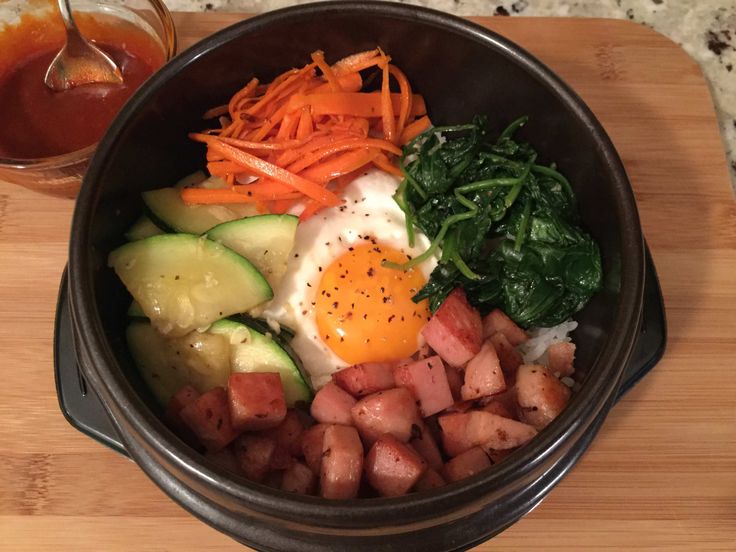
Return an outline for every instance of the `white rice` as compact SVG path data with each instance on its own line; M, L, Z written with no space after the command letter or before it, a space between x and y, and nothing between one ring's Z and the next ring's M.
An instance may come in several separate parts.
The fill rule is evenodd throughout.
M542 364L547 365L546 353L549 346L555 343L564 342L570 342L569 333L576 329L579 324L571 319L556 326L548 328L533 328L528 331L530 339L517 348L522 355L523 359L526 364Z

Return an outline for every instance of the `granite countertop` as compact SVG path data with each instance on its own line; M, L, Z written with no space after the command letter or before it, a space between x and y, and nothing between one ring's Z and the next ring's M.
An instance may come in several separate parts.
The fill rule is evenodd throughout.
M700 65L710 86L720 122L721 132L730 167L732 183L736 192L736 0L503 0L400 0L406 3L421 5L459 15L538 16L593 17L629 19L651 27L681 45ZM184 11L226 10L259 13L296 4L305 3L310 0L164 0L170 9Z

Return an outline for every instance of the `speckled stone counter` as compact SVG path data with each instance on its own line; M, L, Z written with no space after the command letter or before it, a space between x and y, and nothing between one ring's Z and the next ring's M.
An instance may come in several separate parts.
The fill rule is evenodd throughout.
M421 5L459 15L538 16L627 18L648 26L667 36L680 45L699 63L710 85L715 105L718 112L723 140L730 167L733 187L736 191L736 0L482 0L405 0L403 2ZM296 4L307 3L307 0L165 0L170 9L184 11L225 10L259 13Z

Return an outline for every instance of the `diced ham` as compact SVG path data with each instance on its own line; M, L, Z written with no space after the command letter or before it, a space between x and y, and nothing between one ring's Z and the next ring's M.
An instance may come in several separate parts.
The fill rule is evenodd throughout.
M547 350L548 368L552 374L559 374L559 377L571 376L574 372L574 362L576 345L571 342L560 342L550 345Z
M449 482L457 481L474 475L492 466L490 459L480 447L473 447L452 459L445 464L442 475Z
M498 400L491 400L482 407L481 410L500 416L511 419L515 419L514 415L502 401Z
M208 451L205 453L205 457L220 467L234 473L241 473L240 467L236 457L232 450L229 447L216 452Z
M393 364L385 362L368 362L351 366L343 369L333 374L333 381L340 387L354 397L360 397L394 387L393 368Z
M461 389L461 395L464 400L469 400L476 399L505 391L506 385L500 363L494 347L488 340L482 346L479 353L469 361L465 369L465 374L464 383Z
M260 483L264 485L276 489L281 489L283 471L268 471L265 476L260 482Z
M281 482L281 489L287 491L307 495L313 494L315 489L316 478L311 469L301 462L294 462L283 474Z
M420 360L428 357L433 356L431 349L427 343L423 343L416 352L414 356L416 360Z
M454 403L453 397L448 383L444 365L439 356L434 356L411 363L397 366L394 370L394 378L397 386L408 388L418 401L422 417L428 417L445 409Z
M295 458L290 453L287 447L281 445L276 443L275 447L271 456L269 467L272 470L278 471L287 469L289 467L295 462Z
M253 434L244 434L235 441L233 445L234 452L241 470L248 479L261 483L271 468L272 456L276 448L276 444L274 440L270 438Z
M181 418L180 413L183 408L197 400L201 395L192 385L185 385L176 393L170 399L165 412L164 418L167 423L182 440L191 445L195 446L199 443L196 436L188 426Z
M493 345L499 360L501 368L506 378L508 384L514 381L516 372L521 364L523 364L523 359L521 355L509 341L507 337L502 332L498 332L489 337L490 341Z
M485 453L486 452L494 465L502 461L516 449L499 450L489 449L485 449Z
M414 436L409 443L414 450L426 461L431 469L440 470L443 464L443 460L438 446L428 427L423 422L417 426L417 430Z
M442 476L434 469L428 468L414 486L414 490L419 491L431 490L437 488L444 486L446 482Z
M405 388L401 387L375 393L363 398L352 407L352 417L353 423L368 446L385 433L390 434L406 444L412 438L412 426L418 425L420 421L419 412L413 395Z
M500 403L505 409L508 414L508 416L499 412L495 412L493 408L501 408L499 407L490 407L489 413L490 412L517 420L520 420L519 409L516 393L516 386L507 388L507 390L502 393L496 394L490 397L483 398L480 402L484 406L494 402Z
M316 394L312 402L310 412L314 419L321 423L351 425L352 424L351 409L357 400L333 382L327 382Z
M438 419L442 430L442 441L446 453L451 456L457 456L472 447L477 446L497 450L503 450L518 447L532 439L538 432L530 425L480 410L475 410L464 413L456 413L444 415Z
M285 418L279 425L274 428L262 431L261 434L272 438L276 441L277 445L287 451L291 455L296 456L300 456L302 452L300 436L305 429L300 416L295 409L288 409Z
M516 386L518 403L521 409L523 418L529 424L540 430L547 426L553 419L557 417L567 404L571 393L570 389L556 378L547 368L541 365L523 365L518 369Z
M319 475L321 470L323 446L323 440L325 431L328 426L325 424L317 424L306 430L302 434L300 441L301 449L307 465L315 475Z
M286 406L281 378L278 373L255 372L238 372L230 375L228 383L228 396L230 407L230 412L233 425L236 429L250 431L272 428L278 426L284 419L286 415Z
M167 406L167 413L178 417L178 415L183 408L195 401L200 397L200 393L191 385L185 385L171 397Z
M357 431L354 427L339 425L329 425L324 432L320 485L320 493L322 497L334 499L347 499L356 497L360 486L363 464L363 447Z
M419 454L410 447L388 434L380 437L371 448L365 458L365 471L368 482L380 495L388 497L405 495L412 488L419 479L426 468L426 464Z
M236 438L238 433L231 424L230 411L228 406L227 393L223 387L216 387L202 395L182 409L179 414L182 420L192 431L200 442L209 450L215 452L221 450Z
M460 370L446 364L445 369L446 375L451 392L453 397L455 401L461 400L461 389L463 382L463 377Z
M472 400L465 401L456 401L452 406L447 409L447 412L465 412L471 409L476 405L476 401Z
M479 313L468 303L464 292L460 288L456 288L448 296L423 329L422 333L428 345L446 362L452 366L461 367L479 352L482 340L482 325Z
M483 320L483 333L484 337L488 338L498 332L504 334L510 343L515 347L525 342L529 339L529 335L504 313L499 309L493 309Z

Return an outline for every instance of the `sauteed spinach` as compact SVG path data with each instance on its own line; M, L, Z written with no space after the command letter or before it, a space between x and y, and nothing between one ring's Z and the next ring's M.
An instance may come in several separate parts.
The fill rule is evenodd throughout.
M498 306L522 327L557 325L583 307L601 285L602 275L600 252L594 240L579 227L579 216L573 191L567 179L552 166L536 164L537 154L529 144L514 139L515 132L528 121L525 116L510 124L495 141L490 138L486 118L476 117L471 124L431 128L405 147L401 162L404 177L394 198L405 214L409 239L413 246L415 227L432 240L428 250L399 268L407 269L420 263L441 249L441 257L428 282L413 298L416 302L428 297L431 310L435 311L453 288L462 287L473 305L484 313Z

